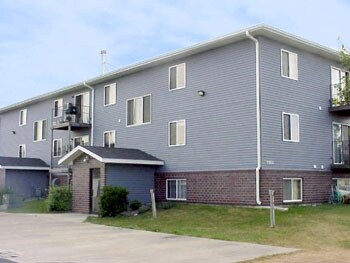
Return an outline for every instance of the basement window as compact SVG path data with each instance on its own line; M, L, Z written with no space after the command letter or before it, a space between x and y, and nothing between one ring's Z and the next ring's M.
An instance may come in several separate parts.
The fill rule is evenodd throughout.
M284 178L283 181L283 202L302 202L302 179L300 178Z
M166 182L166 199L169 200L186 200L186 179L167 179Z

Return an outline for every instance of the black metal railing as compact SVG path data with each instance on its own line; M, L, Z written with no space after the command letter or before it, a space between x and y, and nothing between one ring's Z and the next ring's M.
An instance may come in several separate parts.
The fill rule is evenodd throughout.
M53 113L52 114L53 118L53 122L54 124L58 124L67 122L83 124L91 124L91 120L90 107L88 106L81 106L83 105L78 106L71 104L70 104L66 106L68 107L57 107L53 109Z
M346 86L346 84L344 81L343 83L333 84L330 86L331 92L331 107L343 106L344 105L349 105L350 103L345 97L343 92Z
M337 140L333 141L333 164L350 164L350 141L348 140Z

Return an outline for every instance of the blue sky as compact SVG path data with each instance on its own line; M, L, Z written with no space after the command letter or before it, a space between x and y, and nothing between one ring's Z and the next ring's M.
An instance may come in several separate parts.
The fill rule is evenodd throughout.
M261 23L267 24L335 49L339 48L339 36L344 44L350 45L350 34L348 30L350 10L350 0L310 0L306 1L248 0L178 0L174 1L146 0L130 0L126 1L114 0L107 1L87 0L82 1L66 0L0 0L0 108L99 75L101 71L100 58L100 49L107 49L108 70L112 70L155 56Z

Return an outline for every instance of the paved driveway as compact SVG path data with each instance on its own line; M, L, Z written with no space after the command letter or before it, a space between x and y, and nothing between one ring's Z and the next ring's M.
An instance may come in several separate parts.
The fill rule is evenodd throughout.
M46 263L55 262L67 263L94 262L103 263L116 262L120 263L125 262L131 263L136 262L168 263L179 262L217 262L231 263L267 255L291 252L295 250L291 249L234 242L221 241L201 238L197 238L150 232L126 229L83 223L87 215L73 214L45 214L41 215L0 213L0 259L9 259L13 261L29 263L34 262Z

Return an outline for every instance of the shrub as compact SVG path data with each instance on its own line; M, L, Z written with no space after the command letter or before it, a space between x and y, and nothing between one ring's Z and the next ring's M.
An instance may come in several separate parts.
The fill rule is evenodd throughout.
M57 187L51 187L49 191L49 196L48 194L47 202L48 210L51 211L69 211L71 210L72 198L72 194L69 188L65 186L61 186Z
M136 200L131 201L130 205L129 206L131 210L135 211L139 209L142 205L141 202L135 199Z
M101 217L114 217L122 212L127 210L128 204L127 196L128 194L127 190L123 187L105 186L102 191L100 199L100 209L99 213Z

